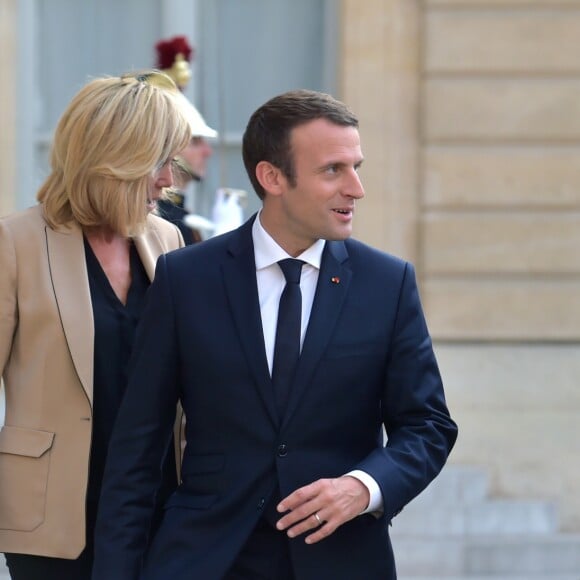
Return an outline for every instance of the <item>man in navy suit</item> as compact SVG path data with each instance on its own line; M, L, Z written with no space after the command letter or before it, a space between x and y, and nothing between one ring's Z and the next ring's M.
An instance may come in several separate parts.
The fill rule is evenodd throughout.
M358 172L363 160L356 116L343 104L322 93L300 90L274 97L252 114L243 139L244 164L264 207L238 230L160 257L135 346L130 382L111 442L96 536L95 580L185 580L396 579L395 565L388 533L389 521L440 472L456 439L457 429L446 406L442 384L419 299L413 266L350 238L356 202L365 195ZM275 348L279 301L286 283L279 260L301 259L300 352L296 366L284 376L291 379L281 403L272 380ZM148 553L144 553L162 460L168 448L177 400L181 400L187 419L181 486L167 502L163 520Z

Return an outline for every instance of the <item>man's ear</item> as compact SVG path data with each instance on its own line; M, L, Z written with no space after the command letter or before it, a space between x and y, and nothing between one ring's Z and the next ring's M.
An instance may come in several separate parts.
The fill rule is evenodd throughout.
M286 179L281 170L269 162L265 161L260 161L256 167L256 177L258 181L267 193L275 196L280 195L286 186Z

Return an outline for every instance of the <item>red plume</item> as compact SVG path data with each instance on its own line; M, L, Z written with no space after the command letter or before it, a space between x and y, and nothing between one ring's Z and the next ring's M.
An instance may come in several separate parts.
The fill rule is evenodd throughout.
M174 38L157 42L155 46L157 53L157 62L156 67L162 70L171 68L175 60L176 54L182 54L185 60L189 62L194 55L194 51L188 42L186 36L175 36Z

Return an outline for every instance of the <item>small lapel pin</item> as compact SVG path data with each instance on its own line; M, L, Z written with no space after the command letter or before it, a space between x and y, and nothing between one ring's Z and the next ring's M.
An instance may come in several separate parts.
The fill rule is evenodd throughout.
M331 282L335 284L339 284L340 282L340 278L336 276L335 276L331 278Z

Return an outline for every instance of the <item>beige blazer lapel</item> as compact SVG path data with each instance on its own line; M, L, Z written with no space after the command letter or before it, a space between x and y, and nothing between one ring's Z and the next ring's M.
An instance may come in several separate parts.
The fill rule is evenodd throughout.
M76 372L91 404L93 400L94 337L94 326L92 306L84 248L82 230L77 225L55 231L45 227L50 274L63 329ZM148 276L152 281L157 260L160 255L183 244L175 227L167 225L174 235L173 239L160 235L154 219L148 218L147 229L145 233L135 238L135 244Z
M148 222L147 230L142 234L134 238L134 242L139 255L146 272L151 282L153 279L157 260L161 254L167 251L162 242L156 229Z
M45 227L50 275L63 329L76 372L92 406L93 396L94 333L93 314L82 233L79 227L74 226L57 231Z
M183 238L176 227L161 218L149 215L147 222L146 231L133 239L143 265L150 280L154 278L156 264L160 255L167 252L184 246ZM180 402L177 407L174 429L174 449L178 481L181 480L182 450L184 443L184 432L185 418Z
M147 221L146 229L144 233L134 238L135 245L143 265L150 280L152 281L154 277L156 264L160 255L184 246L183 240L179 231L175 226L156 216L149 215Z
M151 282L153 280L155 269L157 259L162 252L161 248L154 243L151 243L151 234L143 234L133 239L140 258L149 279Z

